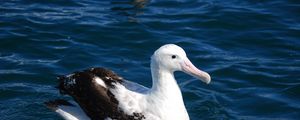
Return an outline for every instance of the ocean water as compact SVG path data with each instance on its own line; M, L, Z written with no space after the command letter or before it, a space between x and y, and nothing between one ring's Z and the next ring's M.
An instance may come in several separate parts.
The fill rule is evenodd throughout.
M151 82L149 63L150 57L155 50L162 45L169 43L177 44L185 49L190 59L196 66L209 73L212 78L211 84L207 85L181 72L176 72L176 77L182 91L187 109L192 120L296 120L300 118L300 0L151 0L147 1L105 0L0 0L0 120L63 120L57 114L46 108L43 104L46 100L61 98L70 99L69 97L60 95L55 87L57 83L56 75L67 74L74 71L96 66L101 66L109 68L125 78L144 85L150 88Z

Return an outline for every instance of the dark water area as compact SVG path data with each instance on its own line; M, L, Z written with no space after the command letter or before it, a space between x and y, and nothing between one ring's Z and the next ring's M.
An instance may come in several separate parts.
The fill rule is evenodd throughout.
M129 80L151 87L150 66L150 57L154 51L163 44L172 43L179 45L185 49L191 61L200 68L210 73L212 80L211 84L207 85L181 72L176 72L176 77L182 91L187 109L192 120L295 120L300 118L300 1L296 0L154 0L141 2L114 0L5 0L0 0L0 120L52 120L63 119L55 113L46 108L42 103L50 99L63 98L70 99L69 97L60 95L56 88L56 74L67 74L74 71L96 66L101 66L109 68Z

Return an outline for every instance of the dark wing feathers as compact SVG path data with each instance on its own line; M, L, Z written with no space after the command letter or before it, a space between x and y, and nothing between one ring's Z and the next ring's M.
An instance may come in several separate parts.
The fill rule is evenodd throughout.
M117 82L122 84L123 78L120 77L112 71L104 68L91 68L83 71L75 72L73 74L65 76L58 76L59 84L57 87L60 91L61 94L66 94L72 96L74 100L78 103L85 113L93 120L103 120L108 117L119 120L140 120L144 118L144 116L137 113L133 115L126 115L122 110L118 109L118 102L115 98L113 94L108 90L115 87L113 83ZM95 77L99 77L105 84L108 88L102 86L96 83Z

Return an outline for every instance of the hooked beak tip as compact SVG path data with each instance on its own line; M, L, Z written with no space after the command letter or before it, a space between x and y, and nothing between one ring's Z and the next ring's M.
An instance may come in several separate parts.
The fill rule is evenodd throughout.
M207 84L210 84L211 80L211 78L209 74L207 72L201 71L202 73L199 75L200 74L196 75L192 75L194 76L202 81Z
M205 81L206 84L210 84L211 80L211 78L209 74L207 72L206 75L207 73L206 77L207 76L204 81Z

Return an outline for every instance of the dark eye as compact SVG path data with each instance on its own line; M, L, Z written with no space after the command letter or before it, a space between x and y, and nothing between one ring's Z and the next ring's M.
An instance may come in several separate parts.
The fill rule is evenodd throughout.
M172 59L175 59L176 57L176 55L172 55Z

